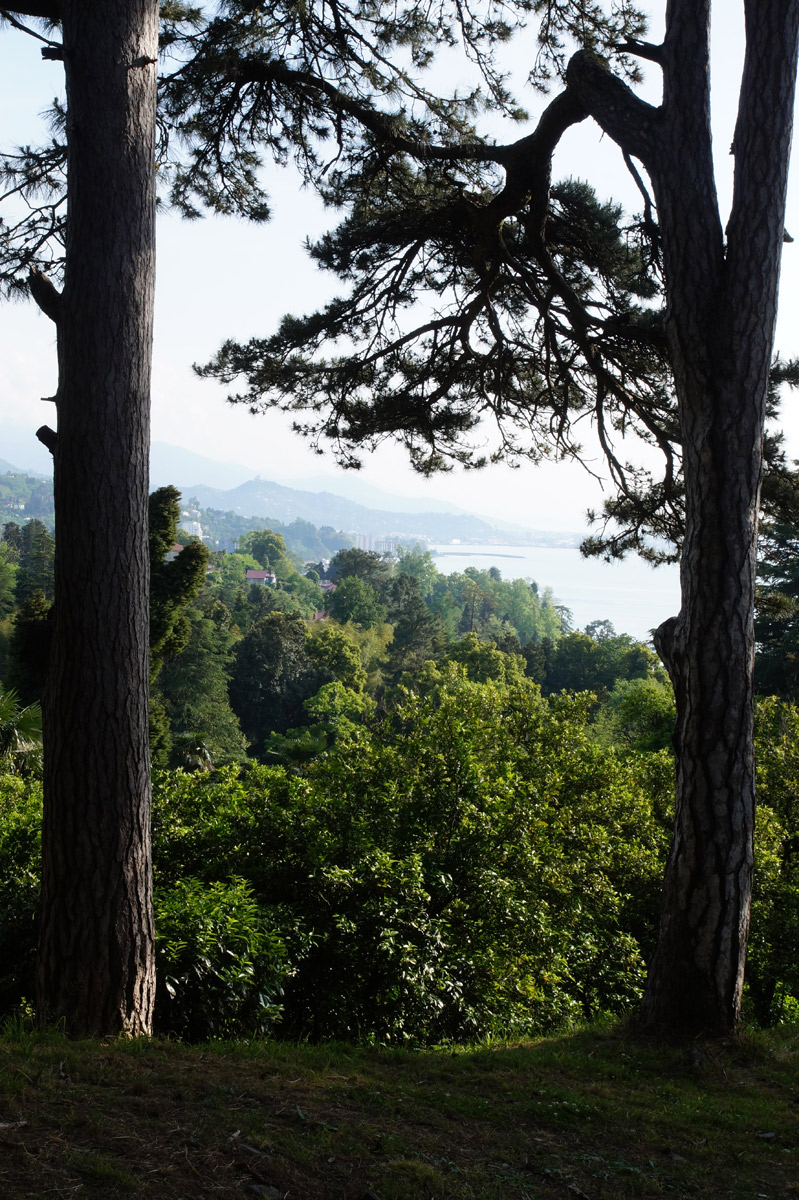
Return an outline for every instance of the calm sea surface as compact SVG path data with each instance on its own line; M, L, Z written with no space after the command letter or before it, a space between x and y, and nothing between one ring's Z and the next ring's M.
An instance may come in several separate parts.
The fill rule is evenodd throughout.
M610 620L618 633L626 633L640 640L647 640L652 630L668 617L677 614L679 607L679 570L676 564L655 568L635 557L613 564L582 558L577 549L564 548L475 545L439 545L434 547L436 567L441 574L462 573L469 565L484 571L496 565L504 579L527 578L537 581L540 589L551 587L557 602L572 610L575 627L581 629L594 620Z

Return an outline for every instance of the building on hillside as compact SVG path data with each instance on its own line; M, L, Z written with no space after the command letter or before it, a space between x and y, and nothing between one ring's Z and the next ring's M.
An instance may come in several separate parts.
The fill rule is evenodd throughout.
M270 569L247 569L246 574L246 579L248 583L258 584L265 586L275 587L277 582L274 571Z

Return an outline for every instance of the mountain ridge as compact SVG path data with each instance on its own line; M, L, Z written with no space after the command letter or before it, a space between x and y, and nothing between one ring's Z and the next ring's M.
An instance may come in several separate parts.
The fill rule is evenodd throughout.
M332 490L340 481L328 475L320 476L318 482L330 485L322 490L306 490L249 474L253 468L238 463L218 461L166 443L154 442L151 448L151 488L172 484L180 489L185 507L194 498L200 507L253 519L275 520L287 525L298 519L323 528L331 527L367 538L406 537L435 543L472 542L577 546L582 535L530 529L517 524L471 513L457 506L426 499L397 496L359 480L347 481L346 491L371 498L373 503L363 503ZM43 479L51 478L38 471L17 467L0 459L0 471ZM186 484L195 471L217 482ZM377 506L382 499L387 507Z
M240 516L271 518L286 524L299 518L323 528L331 526L353 535L376 538L399 537L417 538L434 543L462 542L507 543L513 540L516 544L577 545L581 535L528 529L494 521L466 513L406 512L372 509L328 492L306 492L262 479L254 479L227 491L199 485L184 490L184 504L195 500L201 508L234 512Z

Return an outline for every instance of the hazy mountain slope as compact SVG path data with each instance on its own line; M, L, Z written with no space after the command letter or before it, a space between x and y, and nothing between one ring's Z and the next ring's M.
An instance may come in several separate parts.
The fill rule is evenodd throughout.
M0 458L0 474L11 474L43 479L48 477L40 472L32 469L24 469L12 464L4 459Z
M151 489L172 485L183 491L198 480L202 480L204 485L220 489L231 489L253 478L255 471L252 467L233 462L221 462L179 447L159 442L152 442L150 454L150 483Z
M151 486L155 488L171 483L188 493L201 482L204 486L229 490L266 473L276 484L295 490L315 493L328 492L371 509L395 512L444 512L465 514L466 510L454 504L422 496L417 497L394 494L367 482L356 471L308 475L288 479L268 463L260 469L234 462L220 462L170 444L154 441L151 447Z
M512 542L518 544L578 544L579 535L553 534L530 530L516 524L470 514L455 506L423 497L396 496L359 479L354 473L329 474L306 480L306 489L252 476L253 468L236 462L221 462L166 443L154 442L151 448L151 489L171 484L181 489L185 504L194 496L201 506L248 517L270 519L288 524L300 518L318 527L332 527L346 532L381 537L392 535L425 537L433 541ZM46 478L27 458L22 468L0 458L0 471Z
M370 535L378 537L393 534L425 535L434 541L448 541L453 538L487 540L497 537L497 528L485 521L468 515L441 513L401 513L371 509L329 492L304 492L265 480L255 479L228 491L201 486L192 487L184 492L184 501L195 497L202 507L234 511L245 516L272 517L284 523L300 518L319 526L330 526L350 532Z

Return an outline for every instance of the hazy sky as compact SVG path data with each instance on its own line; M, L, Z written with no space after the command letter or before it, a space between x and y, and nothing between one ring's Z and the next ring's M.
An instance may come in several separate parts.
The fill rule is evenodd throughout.
M217 459L240 462L266 477L288 483L335 470L332 460L316 458L278 413L258 418L226 405L221 387L194 377L190 364L208 359L225 336L240 338L270 332L284 312L307 312L333 294L335 281L318 273L302 253L302 240L325 229L326 216L310 192L300 190L292 174L270 169L268 180L275 215L269 225L257 228L236 221L216 219L188 224L168 216L160 220L153 400L153 437ZM585 508L601 504L602 490L578 466L523 467L516 472L499 466L474 475L455 472L428 482L411 473L400 451L386 446L366 462L362 477L386 490L448 499L472 511L505 517L533 528L583 529ZM45 421L53 424L53 410L38 399L54 393L56 371L53 325L30 303L5 306L0 323L0 352L4 369L0 405L0 454L21 466L49 470L49 456L34 438L34 430ZM8 146L38 137L36 116L60 89L60 64L41 61L37 42L8 29L0 31L0 144ZM717 3L714 33L714 135L718 150L719 190L725 206L732 160L729 156L739 76L741 3ZM567 135L558 153L555 177L572 174L589 180L601 195L636 202L616 148L587 121ZM793 182L786 225L798 240L784 254L778 349L785 355L798 353L797 320L799 284L799 189ZM794 454L799 455L797 405L787 398L785 420ZM523 99L535 120L544 103L529 93ZM522 135L516 127L494 133L501 141ZM21 462L19 446L30 450Z

